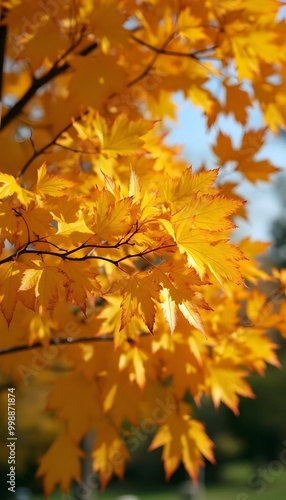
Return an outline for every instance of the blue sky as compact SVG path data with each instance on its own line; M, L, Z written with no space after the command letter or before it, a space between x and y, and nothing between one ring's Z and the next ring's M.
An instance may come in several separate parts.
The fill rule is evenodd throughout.
M210 149L210 144L214 143L219 129L231 136L234 146L238 148L243 131L242 127L231 118L221 117L215 127L208 131L205 125L205 119L201 110L194 107L189 101L185 100L179 92L175 97L178 108L177 122L168 122L171 130L167 141L172 144L183 144L183 155L190 163L194 169L199 168L203 163L209 169L217 166L216 159ZM275 191L273 183L275 176L272 176L272 182L258 182L254 184L247 181L241 183L237 192L247 201L248 221L239 218L235 219L238 226L234 233L234 239L238 240L246 236L251 236L253 240L271 241L271 223L282 213L283 207ZM286 137L269 135L267 143L256 159L268 159L276 166L286 172ZM262 126L262 117L258 107L250 110L248 128L256 128ZM281 6L279 17L286 19L286 0L280 0ZM209 89L216 95L219 90L215 81L210 81ZM228 180L233 181L230 175Z
M205 125L205 119L200 109L193 106L189 101L185 101L181 94L177 94L175 98L178 109L176 122L167 122L170 129L168 137L168 144L181 144L183 148L183 155L188 160L195 170L203 164L209 169L217 167L216 158L211 152L210 144L214 143L219 129L231 136L235 146L239 145L243 129L233 118L221 116L217 125L208 132ZM247 208L249 216L248 222L240 218L236 219L237 228L234 234L234 239L238 240L246 236L251 236L253 240L271 241L271 222L281 214L282 208L281 203L274 190L273 183L258 182L254 184L244 180L237 191L247 202ZM268 159L276 166L286 171L286 140L270 134L266 145L259 154L258 159ZM250 111L248 128L258 128L262 122L261 114L257 108ZM231 183L234 179L230 174L228 179Z

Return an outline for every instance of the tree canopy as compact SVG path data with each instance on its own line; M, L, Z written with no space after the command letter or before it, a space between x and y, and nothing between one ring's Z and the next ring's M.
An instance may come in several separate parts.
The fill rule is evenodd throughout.
M249 182L266 181L278 170L268 160L256 159L270 131L276 133L286 123L286 30L278 1L180 0L96 0L2 0L0 29L1 51L0 55L2 108L0 143L0 197L1 241L0 274L1 325L0 348L2 372L17 384L51 384L45 409L61 422L57 438L41 458L37 475L42 477L46 496L59 484L66 493L73 479L80 479L81 439L93 428L95 434L92 462L104 488L114 473L120 477L136 446L136 428L154 437L149 450L163 446L162 458L168 479L182 461L191 478L196 479L205 459L214 462L213 445L202 422L193 418L193 406L199 405L203 396L211 397L216 408L222 402L238 415L239 397L255 397L246 379L251 372L264 373L267 363L279 367L275 344L267 330L276 327L285 336L285 271L268 276L253 259L268 249L268 244L245 239L235 246L230 240L235 224L232 216L247 217L244 201L236 194L237 183L246 178ZM218 131L213 148L218 167L210 170L207 165L196 171L181 157L179 148L166 144L166 118L177 119L173 95L179 91L204 113L206 127ZM242 125L239 146L218 128L222 114ZM248 119L253 110L261 112L262 128L250 129ZM269 296L258 286L261 280L278 282L277 290ZM236 181L227 173L230 164Z

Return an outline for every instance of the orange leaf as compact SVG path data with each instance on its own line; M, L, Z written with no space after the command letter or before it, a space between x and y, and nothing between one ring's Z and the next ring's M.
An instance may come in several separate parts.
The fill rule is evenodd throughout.
M126 461L129 460L130 456L128 451L115 428L107 421L102 422L96 434L96 439L92 455L94 462L94 470L98 472L102 489L104 489L114 473L120 478L122 479L125 468Z
M72 480L80 480L81 470L81 463L80 459L85 455L80 449L71 439L69 435L65 431L60 434L46 453L40 458L40 464L36 476L45 476L43 478L45 495L48 497L56 486L60 485L62 489L67 494Z
M209 382L211 395L215 406L218 407L221 401L222 402L227 405L235 414L239 414L238 407L238 395L251 398L255 397L248 383L243 379L248 375L246 371L239 369L232 360L222 359L209 364L208 370L209 372Z
M240 84L230 86L226 86L226 99L225 108L228 113L233 113L236 120L244 125L246 124L247 118L247 107L251 106L251 101L248 93L240 88Z
M123 296L123 299L121 305L122 309L121 318L121 330L126 326L133 316L137 316L141 317L151 332L152 332L155 319L155 307L154 300L159 301L159 285L154 283L152 280L152 273L137 273L137 274L128 278L124 278L118 282L115 286L110 289L108 293L110 293L116 290L120 290Z
M52 410L57 410L58 417L66 422L69 434L75 442L79 442L82 437L88 432L95 418L99 416L99 402L96 387L94 382L87 382L80 373L75 372L62 377L53 382L53 388L48 398L47 409Z
M162 457L167 480L173 474L178 467L181 461L191 477L196 483L200 468L204 464L203 457L206 457L209 461L214 462L213 451L212 453L213 443L205 433L203 424L191 418L182 411L169 415L166 423L160 427L151 444L149 449L153 450L163 445Z

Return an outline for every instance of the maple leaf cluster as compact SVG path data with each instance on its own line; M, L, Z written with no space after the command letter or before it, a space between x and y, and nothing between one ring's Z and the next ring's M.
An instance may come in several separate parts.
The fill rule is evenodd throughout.
M235 193L236 184L226 181L225 174L229 161L240 176L252 182L267 180L277 169L266 160L256 160L270 128L273 132L286 125L286 31L277 0L228 2L189 1L153 0L142 3L130 0L104 1L75 0L72 10L68 2L60 1L48 5L26 0L0 1L3 14L0 24L0 35L5 37L2 49L2 113L0 135L0 246L1 370L19 384L50 379L51 389L46 406L62 424L58 437L40 461L38 475L43 477L45 495L49 495L58 484L66 493L73 479L80 480L81 441L91 428L95 431L93 466L104 487L114 474L122 478L130 453L131 432L151 419L154 436L150 450L163 446L162 458L168 479L182 462L194 481L205 458L214 462L213 447L202 422L196 421L190 399L198 406L203 396L211 397L216 407L222 402L237 414L240 397L255 397L246 379L251 372L264 373L267 364L280 366L275 351L277 346L266 332L275 326L285 336L284 302L279 313L274 303L257 287L259 280L279 280L281 292L285 289L285 276L276 272L270 278L253 259L268 247L245 238L238 246L230 242L234 214L246 217L243 200ZM180 149L166 145L164 118L176 118L172 95L178 91L204 112L208 129L215 126L223 113L244 127L240 146L235 148L230 137L219 131L213 148L218 168L195 171L179 156ZM248 126L249 110L259 105L264 121L262 129L252 131ZM54 376L52 369L59 364L68 372ZM35 349L42 360L42 366L34 364ZM210 90L216 81L219 92ZM47 354L53 346L55 355Z

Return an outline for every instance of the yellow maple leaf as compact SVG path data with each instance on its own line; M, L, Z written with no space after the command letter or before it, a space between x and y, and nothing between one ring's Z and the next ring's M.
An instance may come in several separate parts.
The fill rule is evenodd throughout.
M92 453L92 457L94 460L93 468L97 473L98 471L102 490L111 479L113 472L120 478L122 479L125 468L125 464L130 458L129 452L120 437L120 436L114 426L106 420L100 423L100 425L96 433L96 439Z
M44 249L48 250L50 247L45 241L51 236L55 234L56 230L52 225L53 218L51 214L47 209L39 207L33 200L25 210L18 210L18 222L19 226L18 229L17 240L20 246L24 245L28 240L33 241L37 240L37 249Z
M201 25L201 19L191 14L191 9L188 7L183 10L179 13L177 24L178 22L178 29L179 33L189 39L192 43L196 43L198 41L206 39L206 32Z
M113 369L109 370L107 375L103 381L101 393L104 404L104 409L115 425L120 426L124 420L128 420L132 424L137 426L140 419L140 402L142 399L142 391L135 381L136 380L130 381L128 370L123 370L119 371L113 364ZM128 387L128 400L126 397L126 387ZM131 400L134 404L130 405Z
M43 22L43 24L40 29L35 29L35 35L28 40L26 36L22 41L26 41L24 49L21 53L21 57L29 60L30 67L34 70L41 66L41 65L47 57L53 63L57 58L59 49L65 49L68 45L68 37L61 30L59 26L52 18ZM36 13L33 18L37 18ZM46 50L42 50L44 46Z
M195 229L190 229L188 221L183 222L185 223L180 223L175 230L175 239L178 245L179 251L186 254L189 266L194 267L202 280L208 268L218 281L222 284L227 280L233 281L239 284L243 282L238 266L238 261L244 258L242 252L236 247L225 240L213 241L208 232L203 230ZM226 258L222 262L222 255Z
M64 275L57 266L49 265L41 260L34 260L30 262L31 267L25 270L23 274L19 291L24 291L33 290L36 298L38 308L41 314L46 310L52 310L57 302L60 295L61 295L65 281Z
M69 88L71 98L79 106L92 106L100 110L105 100L115 92L119 92L124 88L125 80L125 75L123 70L117 63L116 58L102 54L94 56L74 56L71 65L74 70L74 74L71 80Z
M75 185L75 182L68 179L64 179L64 178L57 175L52 175L48 174L45 162L37 171L37 182L36 186L34 190L36 193L42 197L48 196L57 197L65 195L67 190Z
M230 161L236 161L239 153L233 147L231 138L220 131L217 137L216 143L212 148L217 157L219 158L221 166Z
M8 240L11 244L15 243L19 228L19 224L21 219L18 217L17 213L14 209L14 203L12 202L6 203L8 202L0 202L0 221L1 243L1 251L5 244L5 240Z
M244 174L245 177L251 182L256 182L260 180L266 181L269 180L270 175L278 172L280 169L272 165L270 161L266 160L256 161L243 160L245 161L238 163L237 170Z
M172 383L174 394L180 401L188 391L191 393L193 397L198 404L205 389L205 374L204 367L196 358L191 349L191 344L183 334L175 332L172 337L172 342L169 349L163 350L160 357L164 364L164 380L171 376L172 376ZM186 327L186 323L182 326Z
M181 410L169 416L166 423L160 427L151 444L149 449L153 450L163 445L162 457L167 480L173 474L178 467L181 461L191 477L196 483L200 468L204 464L203 460L203 456L207 458L210 462L214 462L212 449L213 445L212 441L206 435L203 424L191 418Z
M77 444L83 436L85 436L92 425L95 419L99 417L100 413L100 404L96 386L94 381L88 383L81 374L74 372L57 379L53 383L53 387L47 401L47 408L50 410L56 410L59 418L67 423L67 427L69 435Z
M107 154L112 157L116 157L118 155L129 155L138 150L144 145L144 141L143 137L153 126L153 122L141 119L134 121L130 120L127 114L121 113L115 120L109 132L102 136L101 141L102 152L108 153Z
M115 238L117 241L119 236L125 236L131 227L134 216L131 210L133 199L130 197L115 201L114 197L106 190L102 190L99 194L93 205L94 215L94 221L93 230L99 242L106 241L114 241Z
M173 333L176 327L178 312L181 312L190 324L202 332L204 331L201 317L199 311L199 307L208 308L208 306L202 299L198 299L195 290L192 289L193 286L202 284L193 270L186 271L183 263L176 263L176 268L174 263L167 262L154 269L152 274L154 279L161 285L160 300L164 316L169 326L171 333Z
M193 198L191 203L173 216L172 217L172 223L175 225L186 220L191 223L194 228L200 228L205 230L214 231L228 230L234 227L233 223L227 219L229 215L237 211L243 203L238 200L226 198L218 195L212 196L207 194Z
M5 173L0 173L0 197L2 200L15 194L17 198L23 205L27 205L30 201L34 199L34 194L25 189L20 186L20 181L13 176Z
M240 264L242 275L251 282L256 283L258 279L262 279L267 281L272 278L262 269L260 269L259 261L255 259L260 255L264 253L269 247L271 243L266 243L257 241L253 241L249 238L245 238L240 241L240 248L244 254L247 258L247 260L241 260Z
M221 187L223 195L227 198L234 199L234 198L240 200L241 204L241 206L236 210L235 215L243 218L247 218L245 206L245 200L240 196L239 196L235 190L237 186L235 183L229 182L224 182L223 180L223 183Z
M225 109L228 113L232 113L237 121L245 125L247 120L247 107L251 107L251 100L248 93L246 91L242 90L240 84L230 86L226 86L226 96Z
M241 350L238 354L238 362L242 358L245 365L248 369L256 371L261 377L265 372L267 363L278 368L282 367L275 352L280 347L272 341L262 328L248 328L246 329L239 329L238 334L238 343ZM276 327L278 330L281 319L280 315L277 315L277 319L275 320L272 315L270 322L272 328L276 322ZM259 350L257 350L257 345L259 345Z
M141 195L141 187L139 177L138 177L133 169L131 169L129 186L128 195L133 198L134 202L136 203L140 201Z
M141 349L140 350L137 346L129 348L127 352L121 353L119 361L119 369L125 369L130 363L133 369L131 374L130 381L134 379L141 389L143 388L146 382L145 366L144 365L148 359L148 355Z
M87 293L90 292L93 294L97 294L101 289L99 284L95 277L97 273L97 269L93 268L92 264L88 261L82 262L74 262L66 260L62 260L59 267L65 274L69 280L66 286L68 291L68 297L70 301L74 303L79 307L85 312L86 308L86 303Z
M81 462L80 460L84 455L80 448L76 445L67 432L63 431L59 435L48 450L41 458L39 467L36 474L38 476L45 476L43 478L45 495L48 497L56 486L59 484L65 493L68 493L71 481L80 479L81 471Z
M147 273L142 272L132 276L129 278L123 278L107 292L110 293L119 290L123 296L123 299L121 305L122 310L121 313L121 330L126 326L133 316L140 316L149 329L152 333L155 319L155 307L154 300L159 301L159 285L152 280L152 273L147 272Z
M172 203L175 208L179 209L183 207L189 202L191 197L195 195L200 196L204 194L217 194L217 188L212 187L218 175L218 169L193 173L191 167L184 170L178 181L174 181L173 179L167 178L167 182L165 186L165 199L167 203Z
M2 312L0 312L0 329L1 333L0 340L0 346L1 350L12 348L16 345L26 345L29 334L30 324L35 315L34 311L28 310L21 302L17 302L11 322L8 326L7 321ZM11 377L17 382L26 384L30 383L31 379L34 375L40 373L30 369L33 363L35 352L34 350L24 350L19 352L12 352L11 354L7 354L1 358L1 371ZM41 348L37 351L41 357ZM21 324L21 328L19 328L19 324Z
M88 19L96 36L99 40L103 51L106 52L110 50L113 45L123 45L127 43L128 39L128 31L123 26L126 16L117 8L119 3L115 0L108 0L108 3L104 0L99 0L95 9L91 6Z
M1 265L0 272L0 303L2 312L9 326L12 319L16 304L18 298L18 291L20 287L21 283L22 273L25 271L26 267L23 263L20 263L16 261L12 261Z
M218 407L221 401L222 402L227 405L235 414L239 414L238 407L238 395L251 398L255 397L248 383L244 380L248 373L244 370L239 369L231 359L222 359L212 362L210 362L208 366L208 382L212 398L215 406Z

